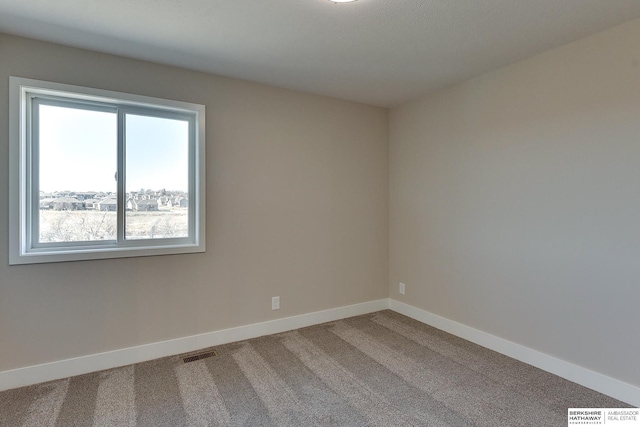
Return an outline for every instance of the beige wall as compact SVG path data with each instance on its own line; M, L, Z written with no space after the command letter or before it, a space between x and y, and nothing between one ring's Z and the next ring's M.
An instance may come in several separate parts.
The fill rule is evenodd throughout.
M0 244L0 371L206 332L388 297L388 110L376 108L137 61L8 36L0 35L0 176ZM8 266L8 159L8 76L12 75L206 104L207 112L207 253L200 254L18 266ZM271 312L271 296L280 295L282 310Z
M390 296L431 312L621 380L639 386L640 328L640 49L640 20L636 21L484 75L391 111L390 118ZM397 294L400 280L407 285L406 297Z

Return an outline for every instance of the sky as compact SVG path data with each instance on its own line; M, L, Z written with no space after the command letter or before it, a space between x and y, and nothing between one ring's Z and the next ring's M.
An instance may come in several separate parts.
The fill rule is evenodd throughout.
M40 191L48 192L63 191L83 191L116 192L115 174L117 169L117 114L110 112L93 111L40 104ZM188 191L188 125L186 121L128 114L126 118L126 192L143 189L177 191Z

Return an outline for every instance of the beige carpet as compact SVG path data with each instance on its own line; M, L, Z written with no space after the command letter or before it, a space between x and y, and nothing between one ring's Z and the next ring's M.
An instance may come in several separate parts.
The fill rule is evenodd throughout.
M0 425L9 427L34 426L328 426L567 426L567 407L629 407L621 402L425 325L391 311L383 311L284 333L216 347L217 356L187 363L179 357L170 357L125 367L8 391L0 393Z

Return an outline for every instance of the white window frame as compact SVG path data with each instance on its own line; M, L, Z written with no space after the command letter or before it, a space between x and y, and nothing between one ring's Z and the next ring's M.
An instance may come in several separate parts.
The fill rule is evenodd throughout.
M9 173L9 265L117 258L205 252L205 105L196 104L78 86L22 78L11 76L10 80ZM189 122L189 236L184 238L172 238L128 240L124 238L125 198L125 179L118 179L118 235L116 240L105 242L69 242L38 244L34 231L38 227L33 220L38 218L37 157L31 137L33 121L30 115L32 101L38 98L51 99L61 103L68 102L78 105L83 104L100 108L111 108L119 111L118 168L120 178L124 173L124 151L121 119L125 113L150 114L154 117L178 118Z

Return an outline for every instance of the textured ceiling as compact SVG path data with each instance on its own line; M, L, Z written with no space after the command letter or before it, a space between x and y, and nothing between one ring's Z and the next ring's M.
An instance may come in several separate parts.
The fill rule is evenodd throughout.
M0 0L0 32L40 39L278 86L381 106L394 106L443 87L592 34L640 16L640 0L360 0L354 3L337 4L320 0Z

